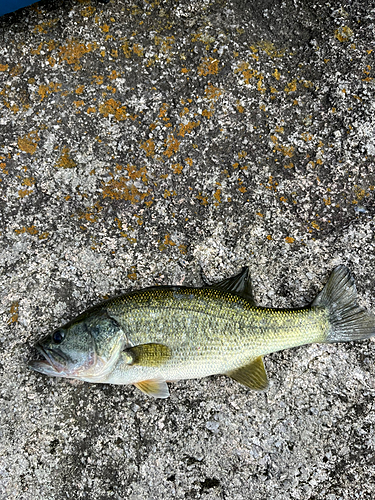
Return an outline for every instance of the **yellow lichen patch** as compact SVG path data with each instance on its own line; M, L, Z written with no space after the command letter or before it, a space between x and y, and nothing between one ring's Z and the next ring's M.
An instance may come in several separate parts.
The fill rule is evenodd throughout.
M9 102L5 101L3 101L5 106L9 109L15 114L19 111L19 108L15 103L11 104Z
M205 118L210 119L214 113L214 112L213 108L212 110L204 109L202 112L202 116L207 117Z
M206 88L205 87L205 92L206 98L207 98L212 101L216 102L222 94L223 93L221 89L212 85L210 82Z
M17 229L15 230L16 234L22 234L27 232L28 233L31 235L35 235L39 232L38 231L35 226L36 225L33 225L29 227L22 227L21 229Z
M218 63L219 65L219 61L218 59L214 59L211 57L206 57L198 67L198 73L200 76L204 76L218 74L219 68Z
M172 168L174 173L177 174L181 174L181 173L183 169L183 165L179 164L181 163L175 163L177 164L172 164L171 167Z
M96 108L91 106L86 110L87 115L88 114L94 113L96 112Z
M62 149L61 155L58 161L56 163L54 167L67 169L68 168L73 168L76 166L76 162L70 157L68 147L64 146Z
M276 126L275 131L275 132L283 134L284 132L284 127L280 126Z
M43 22L35 26L33 30L33 33L44 33L44 34L48 33L48 28L50 28L58 22L60 20L57 18L51 20Z
M208 201L206 196L205 198L202 194L203 193L199 193L196 197L199 201L200 200L201 205L205 206L208 205Z
M281 79L280 78L280 74L277 68L275 68L273 75L276 79L277 80Z
M291 92L295 92L297 89L297 82L295 78L292 82L288 83L286 87L285 86L284 91L288 93Z
M173 135L169 135L165 142L166 149L163 154L169 158L179 151L180 143Z
M179 250L182 255L186 255L187 253L187 246L183 244L180 244L178 247Z
M108 117L109 115L113 115L117 121L123 121L127 119L135 120L138 115L132 115L128 114L126 106L121 106L121 103L116 101L112 98L107 100L104 104L99 104L99 111L104 117Z
M171 239L170 234L166 234L165 236L164 243L166 245L174 246L177 244Z
M134 185L128 186L128 178L122 177L118 180L112 180L105 184L103 188L103 198L110 198L114 200L120 200L130 201L132 204L139 203L146 197L150 194L150 191L142 192L137 189Z
M350 28L346 26L343 26L335 30L335 38L339 40L341 42L345 42L349 41L352 37L353 36L353 32Z
M59 48L59 57L61 61L66 61L70 65L74 65L74 70L78 71L81 67L80 64L80 60L85 54L95 50L98 46L96 42L85 44L81 42L74 40L70 40L67 44Z
M85 104L83 100L78 100L80 101L73 101L73 102L76 107L80 107L84 105Z
M328 198L323 198L323 200L326 206L332 205L331 204L331 197L326 197Z
M107 197L118 200L121 199L129 201L133 204L141 202L150 194L150 189L143 193L128 181L132 180L141 179L145 183L147 183L146 167L143 167L137 170L135 166L127 165L128 177L122 176L118 180L114 179L103 185L103 198Z
M269 57L274 58L279 58L283 57L286 51L286 49L278 49L272 42L268 41L262 41L257 44L257 45L260 49L264 51Z
M187 74L190 70L185 67L184 67L181 69L181 73L186 74Z
M41 84L38 89L38 93L40 96L40 101L43 101L44 98L50 94L56 92L60 92L62 84L60 83L55 83L51 82L47 85Z
M191 167L193 165L193 161L192 158L188 158L190 157L186 158L185 157L185 162Z
M18 192L19 197L22 198L23 198L33 193L34 191L35 190L22 189L21 188Z
M42 233L37 237L41 240L46 239L47 239L49 235L49 232L44 232Z
M315 221L312 221L311 224L312 227L317 230L320 230L319 224Z
M140 44L134 44L132 49L135 54L140 57L143 57L144 49Z
M80 11L80 14L84 17L91 17L95 12L95 7L89 5Z
M18 321L19 315L19 302L17 301L13 301L10 308L10 320L9 318L8 324L14 323Z
M136 266L131 266L131 267L127 276L128 278L132 280L136 280L137 278L136 270Z
M221 189L218 188L213 195L213 198L217 201L213 203L215 204L213 205L218 206L221 202Z
M30 154L34 154L36 150L38 142L40 141L37 131L32 131L22 137L18 138L18 146L21 150L26 152Z
M200 121L198 119L198 122L189 122L186 124L180 124L178 135L184 137L186 133L187 134L191 133L192 130L200 125Z
M262 82L264 78L264 76L255 69L253 69L249 67L249 63L245 62L242 62L235 71L235 73L241 73L243 78L246 85L249 85L252 78L256 78L258 80L257 85L257 89L262 92L265 92L266 88L262 87Z
M239 105L236 105L236 109L237 109L239 113L243 113L245 109L241 104L237 104Z
M87 208L79 213L78 218L81 220L85 220L88 222L93 223L97 222L99 212L104 208L98 203L100 202L96 202L93 206Z
M364 189L357 185L355 185L354 188L354 192L355 196L358 201L362 201L368 195Z
M104 81L104 77L101 75L93 75L92 77L94 82L98 85L102 85Z
M293 237L289 237L289 236L285 238L285 241L290 244L294 243L295 239Z
M8 64L0 64L0 72L3 72L8 70L9 66Z
M8 170L6 170L6 163L4 162L0 162L0 168L1 170L4 175L8 175ZM0 160L6 159L4 157L0 157Z
M141 145L140 147L146 152L146 156L149 157L154 157L155 155L155 144L153 140L153 139L150 138L142 144Z
M309 142L313 139L313 135L309 133L304 132L304 133L301 134L302 139L306 142Z
M278 138L275 136L271 136L271 139L275 146L273 150L273 152L277 152L275 151L281 152L284 156L288 157L292 157L294 154L294 150L296 149L292 146L285 146L278 143Z

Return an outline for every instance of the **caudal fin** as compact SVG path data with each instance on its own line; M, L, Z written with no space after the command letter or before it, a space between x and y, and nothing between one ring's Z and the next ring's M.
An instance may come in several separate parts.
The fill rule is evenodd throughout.
M347 267L342 264L334 269L327 283L324 288L315 299L312 306L324 308L328 309L331 328L326 341L327 343L344 342L365 339L375 335L375 316L359 306L356 302L357 293L354 281Z

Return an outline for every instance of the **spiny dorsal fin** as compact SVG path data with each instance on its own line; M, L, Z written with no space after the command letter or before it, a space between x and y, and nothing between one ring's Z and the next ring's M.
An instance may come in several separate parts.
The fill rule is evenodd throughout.
M140 390L144 393L155 398L165 399L165 398L169 397L169 390L167 385L164 380L153 379L151 380L146 380L133 384Z
M157 367L163 365L171 356L171 349L167 346L162 344L152 343L147 344L143 344L131 347L126 349L125 352L130 355L129 365L139 365L151 367Z
M225 373L230 377L240 383L254 390L263 390L267 388L268 384L268 380L263 361L262 357L260 356L248 364L242 367L231 372Z
M250 275L248 267L243 267L240 273L232 277L226 279L222 281L210 286L210 288L214 288L229 292L235 293L241 296L253 304L254 304L254 299L253 295Z

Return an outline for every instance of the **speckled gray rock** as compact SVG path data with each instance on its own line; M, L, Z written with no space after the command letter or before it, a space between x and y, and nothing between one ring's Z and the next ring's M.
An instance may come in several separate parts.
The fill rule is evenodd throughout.
M369 500L375 497L375 422L374 341L345 345L314 345L270 355L265 360L272 386L266 393L254 394L223 376L171 384L171 399L153 402L133 388L71 383L31 373L26 366L36 340L94 303L125 290L156 284L201 284L201 269L211 281L231 275L243 265L250 265L257 302L278 307L306 305L322 287L334 265L347 263L356 277L361 303L374 311L374 283L375 88L374 84L375 4L371 2L197 0L113 1L106 5L84 0L77 2L44 2L0 19L0 217L1 314L0 337L0 498L25 500L96 499L178 499Z

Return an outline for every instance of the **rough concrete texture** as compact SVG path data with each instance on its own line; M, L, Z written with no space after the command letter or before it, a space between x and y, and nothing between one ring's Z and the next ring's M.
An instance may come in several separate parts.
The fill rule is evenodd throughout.
M253 393L224 376L171 384L171 399L153 401L132 387L76 384L31 373L26 364L35 355L32 346L39 338L105 297L153 284L201 284L201 269L211 282L235 273L244 265L250 265L257 302L282 308L307 304L322 287L334 265L346 263L355 276L362 305L375 311L374 253L375 115L374 59L375 49L375 2L361 1L120 0L104 4L84 0L41 3L0 19L0 100L1 306L0 499L96 499L221 499L326 500L371 499L375 497L375 345L372 341L335 345L313 345L270 355L265 361L272 385L266 393Z

